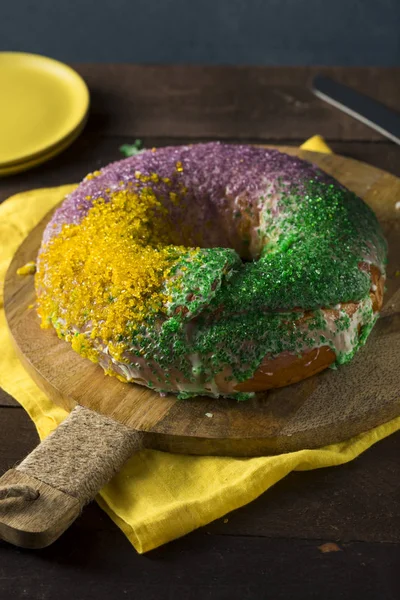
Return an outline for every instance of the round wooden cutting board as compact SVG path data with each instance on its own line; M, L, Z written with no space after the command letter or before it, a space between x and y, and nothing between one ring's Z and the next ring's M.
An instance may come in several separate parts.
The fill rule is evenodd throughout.
M124 424L133 430L143 432L144 444L148 447L180 453L250 456L312 448L344 440L400 415L400 276L400 211L395 209L395 203L400 200L400 179L378 169L356 161L338 156L307 152L292 148L279 148L317 164L363 198L374 210L381 222L389 243L388 281L383 313L366 344L351 363L336 370L331 369L297 384L281 389L258 394L255 398L247 402L201 397L180 402L174 395L162 397L148 389L134 384L125 384L112 377L105 376L101 368L73 352L68 344L58 339L53 330L42 330L33 305L35 301L33 276L21 277L16 275L17 268L36 258L43 230L50 214L34 229L16 253L8 272L5 285L5 307L8 323L19 355L28 372L53 401L71 411L78 403Z

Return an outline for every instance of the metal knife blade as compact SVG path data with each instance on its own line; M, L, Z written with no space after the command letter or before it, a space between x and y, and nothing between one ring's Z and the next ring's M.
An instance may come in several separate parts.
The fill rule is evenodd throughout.
M377 101L345 85L339 83L325 76L319 75L314 78L312 88L314 93L320 98L348 114L364 123L398 144L400 144L400 114L389 108Z

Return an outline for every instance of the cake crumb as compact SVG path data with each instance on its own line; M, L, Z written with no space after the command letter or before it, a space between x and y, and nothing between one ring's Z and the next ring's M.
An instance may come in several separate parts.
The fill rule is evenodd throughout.
M325 543L318 547L321 553L337 552L342 550L341 549L337 544L332 542L327 542L329 543Z
M213 417L213 413L205 413L205 416L209 418L212 418Z

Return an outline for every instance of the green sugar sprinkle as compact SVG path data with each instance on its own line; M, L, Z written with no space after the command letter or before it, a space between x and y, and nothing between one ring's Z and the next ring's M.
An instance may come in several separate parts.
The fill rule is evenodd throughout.
M143 143L140 139L136 139L133 144L123 144L123 145L119 147L120 152L126 157L130 157L138 154L143 151Z

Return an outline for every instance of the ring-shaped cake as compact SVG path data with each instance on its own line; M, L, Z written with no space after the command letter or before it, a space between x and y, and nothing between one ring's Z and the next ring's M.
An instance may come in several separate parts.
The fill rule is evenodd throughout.
M88 175L55 212L44 233L37 266L36 283L38 311L43 327L53 326L59 336L72 344L73 349L124 381L143 384L161 393L176 392L183 398L193 395L225 396L244 399L253 392L286 385L350 360L366 339L381 309L385 277L386 243L374 213L361 199L314 165L275 150L243 145L209 143L147 150Z

